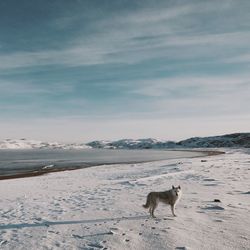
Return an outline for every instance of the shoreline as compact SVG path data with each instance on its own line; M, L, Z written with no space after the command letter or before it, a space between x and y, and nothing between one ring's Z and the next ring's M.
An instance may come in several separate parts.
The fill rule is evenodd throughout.
M126 162L106 163L97 163L92 165L86 166L86 165L70 167L54 168L48 169L50 168L45 169L37 170L29 172L13 174L14 175L6 175L0 176L0 181L3 180L17 179L24 178L35 177L47 174L58 172L70 171L82 169L87 168L95 167L103 165L108 165L125 164L123 165L130 164L137 164L142 163L153 162L162 161L160 160L154 160L150 161L142 161ZM208 150L209 151L203 150L193 150L189 149L185 150L186 149L181 149L179 150L171 150L174 151L195 152L199 153L203 153L205 155L199 156L192 156L188 157L189 158L194 158L212 156L223 154L226 152L222 151ZM188 158L186 157L182 158ZM177 158L180 159L182 159L181 158Z

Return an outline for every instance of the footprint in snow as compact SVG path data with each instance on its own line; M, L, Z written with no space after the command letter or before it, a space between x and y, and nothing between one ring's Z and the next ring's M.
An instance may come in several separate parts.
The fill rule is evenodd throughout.
M215 219L214 222L223 222L223 220L219 219Z
M212 183L206 183L208 184L203 184L203 186L218 186L218 184Z
M0 246L4 245L8 243L7 240L4 240L0 241Z
M210 205L212 206L207 206L202 208L202 209L207 210L222 210L220 211L226 210L222 207L217 205Z
M103 246L101 244L95 243L89 243L88 246L95 249L95 248L102 249L103 249Z

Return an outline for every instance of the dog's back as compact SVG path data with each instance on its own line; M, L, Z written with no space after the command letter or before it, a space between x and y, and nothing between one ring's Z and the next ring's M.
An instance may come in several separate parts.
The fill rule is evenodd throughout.
M177 197L173 194L172 190L167 190L169 191L157 192L150 192L147 197L147 200L145 205L143 205L144 208L148 208L153 204L159 203L159 201L170 205L175 203L177 199Z

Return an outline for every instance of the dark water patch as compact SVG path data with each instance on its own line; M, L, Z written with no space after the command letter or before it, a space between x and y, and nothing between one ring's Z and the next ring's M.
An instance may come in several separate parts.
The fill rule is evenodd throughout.
M250 191L246 191L248 192L242 192L242 194L250 194Z
M48 173L60 171L71 170L96 166L110 164L129 164L162 160L204 156L208 154L207 152L167 150L112 150L98 149L70 150L36 150L0 150L0 180L14 178L18 178L36 176Z

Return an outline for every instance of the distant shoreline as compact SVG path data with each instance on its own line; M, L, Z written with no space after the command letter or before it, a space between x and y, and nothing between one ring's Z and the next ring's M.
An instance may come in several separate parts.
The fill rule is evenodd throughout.
M162 161L160 160L148 160L144 161L139 161L125 162L105 163L106 162L100 163L96 163L90 164L87 166L84 162L82 166L65 167L57 168L51 168L36 170L28 172L23 173L19 173L11 175L0 175L0 181L3 180L18 179L23 178L34 177L43 175L51 173L58 172L69 171L76 170L104 165L129 164L148 163L146 162ZM170 150L173 151L195 152L204 154L205 155L201 155L186 157L188 156L183 156L183 158L194 158L219 155L221 154L225 154L226 153L222 151L208 150L202 150L182 149L179 149L175 150ZM177 158L180 159L182 158Z

